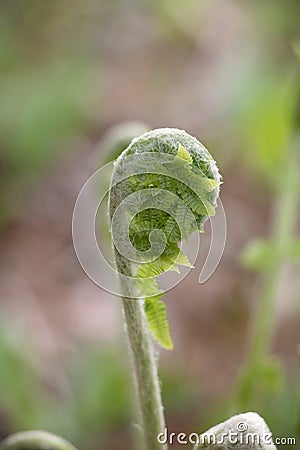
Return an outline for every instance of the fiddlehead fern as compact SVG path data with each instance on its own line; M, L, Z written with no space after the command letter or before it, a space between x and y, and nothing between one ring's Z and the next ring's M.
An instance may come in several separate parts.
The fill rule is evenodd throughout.
M178 265L190 266L187 256L181 252L178 243L183 239L187 240L191 234L198 229L202 231L203 224L208 217L214 215L220 184L220 176L215 162L207 151L195 138L180 130L174 129L159 129L145 134L133 141L116 162L111 192L111 210L113 238L117 248L130 261L129 276L136 276L135 285L141 296L145 298L145 308L149 326L156 340L165 348L172 348L172 343L168 329L165 307L161 300L162 295L154 278L169 270L178 270Z
M172 341L170 336L165 307L161 300L162 293L155 278L167 272L178 269L178 265L190 265L187 257L182 252L179 245L182 239L187 240L194 231L201 230L206 219L214 214L220 185L220 176L215 162L208 152L197 139L180 130L174 129L159 129L144 134L132 142L116 161L111 181L109 210L117 271L119 275L123 301L123 308L132 356L137 388L138 399L147 450L162 449L161 445L157 443L156 436L164 429L164 420L159 388L155 358L148 330L147 321L152 334L163 347L172 348Z
M77 450L70 443L60 437L50 433L42 431L29 431L25 432L21 432L10 436L0 443L0 450Z

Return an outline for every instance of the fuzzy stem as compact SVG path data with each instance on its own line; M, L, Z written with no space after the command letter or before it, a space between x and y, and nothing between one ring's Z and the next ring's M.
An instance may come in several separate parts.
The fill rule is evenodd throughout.
M165 425L157 368L154 351L149 332L144 310L144 303L142 299L134 299L127 297L123 297L122 301L124 317L128 338L129 347L132 359L135 381L136 393L143 431L144 448L147 450L167 450L167 447L158 443L157 439L157 435L164 431ZM116 265L119 273L128 275L129 268L126 260L119 254L115 252Z
M180 241L180 237L166 229L169 221L180 228L180 235L187 238L198 225L203 223L214 210L219 192L220 176L216 163L199 141L181 130L166 128L151 131L133 140L115 162L111 180L109 195L109 212L112 238L114 246L116 266L120 281L120 294L123 299L124 318L126 325L135 378L135 385L143 430L144 446L146 450L167 450L157 440L158 434L165 432L165 424L155 357L144 309L144 300L135 298L140 294L151 298L159 293L155 281L155 289L139 289L137 282L131 279L138 274L139 267L142 262L140 258L148 244L154 252L150 252L154 257L158 249L164 252L159 254L174 264L170 255L175 255L174 246ZM208 210L191 214L194 218L188 221L186 212L179 212L179 203L174 202L174 195L192 212L195 208L195 195L197 199L197 210L200 205L208 205ZM135 246L131 237L129 219L137 226L137 234L141 236L141 245ZM153 244L151 232L157 230L164 234L165 249L162 249L162 241L157 240L156 245ZM156 270L152 269L148 280L155 279L157 275ZM185 189L193 206L184 199ZM147 212L139 224L139 212ZM171 346L167 331L166 348ZM144 263L150 263L149 255L145 257ZM165 264L158 264L160 273ZM203 187L203 179L208 182L207 187ZM131 249L136 248L126 256L127 249ZM166 317L163 317L164 324L167 328ZM123 204L126 208L116 211ZM117 242L131 246L119 246ZM143 284L143 277L139 277L139 282ZM153 208L158 214L152 214ZM124 216L125 229L122 222ZM178 255L176 250L175 262ZM164 197L162 193L169 193ZM145 278L145 288L147 283Z
M275 205L271 242L274 253L274 257L272 263L267 266L264 272L263 284L254 321L252 336L250 343L247 363L242 374L241 382L239 388L239 393L241 406L246 407L253 391L256 380L257 371L269 351L273 334L275 315L275 305L281 273L284 266L286 250L291 242L297 218L297 209L299 198L298 158L296 156L296 149L293 149L287 163L287 168L284 174L284 180L281 180L279 195L277 203Z
M40 449L49 450L76 450L74 446L73 446L65 440L53 434L41 431L28 431L26 432L21 432L10 436L6 439L0 443L0 450L42 450Z

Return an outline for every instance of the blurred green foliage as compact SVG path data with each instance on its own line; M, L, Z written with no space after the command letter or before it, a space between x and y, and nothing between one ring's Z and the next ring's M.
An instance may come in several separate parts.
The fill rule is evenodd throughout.
M25 70L16 71L12 74L1 73L0 82L0 94L1 98L0 109L0 154L1 168L0 221L14 213L16 206L14 202L22 191L35 176L44 172L60 153L68 148L69 141L81 130L87 129L89 123L85 114L85 105L88 99L86 72L76 63L61 61L55 61L42 67L29 67Z
M244 5L255 14L255 19L257 26L257 28L264 36L268 31L276 41L272 43L274 50L278 50L275 44L281 41L289 40L299 33L299 24L300 6L298 0L290 0L283 2L280 0L271 0L259 1L245 0Z
M242 100L238 103L237 112L238 127L242 136L242 151L247 153L247 160L256 172L261 171L264 176L271 182L276 191L285 175L285 170L286 160L289 156L294 123L294 111L297 98L298 88L295 77L291 76L285 74L281 76L270 69L264 72L257 72L251 73L251 78L244 88L244 94Z
M0 87L1 102L0 119L1 145L5 150L5 157L8 167L15 171L33 171L39 168L54 157L56 152L68 143L68 138L74 135L78 127L82 129L86 123L84 115L84 105L87 81L85 77L84 69L77 63L61 61L55 61L42 67L34 67L30 66L27 70L17 71L12 74L2 75Z
M53 380L51 374L47 375L47 371L41 372L41 366L46 367L49 362L42 361L34 351L29 349L29 339L18 325L8 328L2 319L0 331L0 378L1 382L0 397L0 412L4 413L8 419L8 428L5 434L22 430L41 429L64 436L80 448L95 450L99 448L99 443L106 448L110 448L112 435L119 436L119 440L128 439L128 424L132 415L132 394L129 387L132 383L128 361L124 361L124 351L116 346L100 350L98 345L90 344L79 348L77 353L60 366L65 369L65 382L61 383ZM166 369L161 372L166 406L175 415L188 415L190 409L195 407L197 400L195 393L195 386L187 380L185 374L174 373L170 370Z
M0 397L0 412L6 415L8 422L7 433L23 430L42 429L63 435L85 448L95 448L93 442L104 441L112 430L116 431L128 421L130 416L130 403L128 386L131 382L127 377L126 365L120 352L115 348L101 351L97 348L91 345L86 349L81 348L77 357L71 358L70 362L62 366L66 371L66 376L69 386L66 390L64 384L53 382L51 375L41 372L41 367L50 363L42 361L34 351L29 349L29 340L19 326L8 328L2 319L0 331L0 378L1 382Z
M202 0L200 4L198 0L190 0L188 6L180 0L156 0L150 2L152 7L154 10L159 22L162 33L170 39L175 39L179 44L196 45L197 43L199 30L205 19L205 14L209 3L208 0Z
M299 81L295 71L283 75L279 70L276 75L270 70L265 74L254 78L247 87L242 107L239 111L239 123L246 152L246 161L255 174L260 174L263 184L267 185L273 194L272 214L269 226L270 230L267 238L255 239L247 245L242 255L242 263L247 267L257 271L260 277L260 289L257 293L257 310L253 320L249 349L237 384L239 405L247 409L255 407L257 411L270 417L270 426L273 418L272 409L261 408L261 398L267 404L281 400L285 409L292 408L292 396L288 395L284 398L283 392L287 393L285 386L287 382L282 362L270 357L272 339L276 323L275 318L275 309L281 273L287 262L299 263L296 228L300 195L300 185L297 170L299 159L298 133L295 117L297 109ZM296 431L286 424L285 434L288 429L293 437ZM276 422L273 429L277 432L283 429Z
M300 54L300 0L249 0L224 3L224 10L218 15L219 1L185 1L175 0L149 1L125 0L79 1L55 0L51 2L36 0L1 0L0 8L0 225L14 216L29 188L67 150L75 137L87 133L91 128L90 103L97 94L93 82L93 63L98 62L114 80L115 72L124 71L126 57L134 63L142 56L134 52L140 42L146 60L145 92L149 86L147 79L162 73L158 53L170 54L171 70L165 61L166 93L169 85L173 96L179 79L184 79L190 85L206 71L206 64L216 64L221 76L212 80L211 90L227 91L228 79L234 79L234 85L225 105L217 101L215 114L226 112L221 121L229 139L219 144L225 159L229 159L230 145L234 143L237 170L243 169L269 199L275 209L289 178L288 162L300 151L294 145L299 128L299 60L294 53ZM67 388L57 385L39 370L43 364L27 343L19 327L3 320L0 324L0 413L8 419L9 432L38 427L62 434L84 448L99 449L99 441L109 448L109 433L113 430L123 438L123 426L130 420L127 369L118 346L103 350L93 343L89 348L81 348L76 356L62 365L66 371ZM268 354L250 376L255 378L255 389L251 396L246 392L248 407L264 416L276 436L300 436L300 396L299 369L288 374L281 361ZM273 234L275 224L270 222L270 232L266 240L260 237L249 243L242 256L242 263L263 278L274 264L274 250L281 263L299 263L300 241L295 230L278 252ZM198 387L187 382L184 375L166 371L162 375L167 412L188 417L196 402L200 404L196 394ZM230 55L230 64L226 65L221 55L228 48L216 45L225 37L220 17L231 12L233 3L247 23L245 34L251 45L244 45L242 55ZM165 107L173 120L169 96L158 89L155 107L145 103L146 117L156 123L159 108ZM218 398L211 407L217 410L216 422L220 422L222 398ZM99 117L99 128L106 127L113 117ZM127 31L133 23L136 35L131 42ZM217 143L219 131L212 119L211 128ZM137 98L142 104L147 98L144 91L139 91ZM128 119L115 110L115 121ZM204 115L212 106L201 103ZM228 409L238 408L231 397ZM189 111L182 107L182 122ZM101 103L101 113L105 114L107 105ZM214 24L208 37L207 23ZM207 30L203 42L201 30ZM138 83L139 73L131 88ZM120 148L118 143L114 150L117 154ZM231 25L236 26L234 16ZM139 62L138 69L145 67Z
M62 152L66 151L73 138L90 127L90 120L87 115L87 106L90 102L92 93L89 87L89 68L82 64L81 57L76 57L71 53L53 53L50 48L45 56L45 43L39 36L41 21L33 24L31 15L36 13L37 2L28 2L24 3L3 1L0 5L0 159L0 224L15 215L31 182L47 170L52 163ZM47 18L40 14L39 19Z
M39 375L35 369L32 359L32 353L18 332L18 327L7 327L2 317L0 329L0 378L1 382L0 395L0 410L8 416L9 422L9 426L17 430L24 427L29 427L36 420L38 416L40 397Z
M126 365L122 357L122 353L115 348L100 352L98 347L90 347L85 351L83 350L80 357L73 367L70 379L74 390L71 403L70 412L73 417L74 425L72 432L77 434L76 439L82 447L87 445L98 437L101 436L103 441L112 432L123 426L130 421L130 391L129 387L131 382L129 371L126 371Z
M104 164L105 164L118 158L118 157L127 147L133 139L143 134L148 131L150 131L150 127L145 124L145 123L137 121L126 121L115 125L108 130L102 138L100 144L100 150L102 159Z

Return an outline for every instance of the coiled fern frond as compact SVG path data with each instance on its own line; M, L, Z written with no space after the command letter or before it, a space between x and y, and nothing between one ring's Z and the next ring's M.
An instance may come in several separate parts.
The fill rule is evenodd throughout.
M43 431L26 431L14 434L10 436L0 443L0 450L76 450L76 448L64 439L51 433Z
M110 189L110 212L113 238L116 250L123 258L126 269L123 274L131 279L131 289L132 297L143 297L145 301L145 310L150 330L161 346L169 349L173 346L170 334L165 305L161 299L163 293L159 288L156 278L167 271L179 271L178 266L191 266L187 256L180 250L180 241L187 241L190 235L197 230L203 231L203 225L207 218L214 215L220 187L221 178L215 161L206 149L199 141L182 130L164 128L148 132L133 140L116 161Z

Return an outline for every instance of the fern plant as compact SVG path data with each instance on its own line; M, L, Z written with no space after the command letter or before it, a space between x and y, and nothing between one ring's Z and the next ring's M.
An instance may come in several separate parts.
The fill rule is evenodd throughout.
M120 280L124 316L133 363L145 448L149 450L162 449L161 445L156 441L156 436L164 429L164 417L154 352L149 331L163 348L171 349L173 345L169 330L165 305L161 300L163 293L158 284L157 277L169 271L178 270L178 266L189 266L190 262L185 254L181 251L179 243L183 239L187 240L194 231L202 231L205 220L214 214L220 186L220 176L216 163L208 152L197 139L180 130L174 129L159 129L144 134L132 142L116 161L110 187L109 211L114 248L116 267Z
M53 434L42 431L30 431L24 432L17 433L9 437L0 443L0 450L63 450L76 450L75 447L65 440Z

